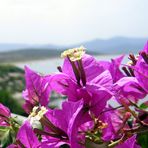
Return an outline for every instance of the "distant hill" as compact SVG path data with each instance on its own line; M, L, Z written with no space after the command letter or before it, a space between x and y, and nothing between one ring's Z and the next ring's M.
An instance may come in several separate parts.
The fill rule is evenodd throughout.
M43 45L37 44L12 44L0 43L0 52L9 51L29 49L45 49L60 50L68 48L71 48L76 47L82 45L86 47L88 51L93 51L104 54L115 54L123 53L136 52L140 49L144 47L143 46L148 38L136 38L118 37L113 37L115 38L105 39L107 40L100 39L96 39L89 41L84 42L77 44L67 46L59 45L47 44Z
M22 50L17 50L6 52L1 52L0 55L0 63L9 63L14 62L27 61L38 60L43 59L47 59L51 58L60 57L61 53L61 50L43 49L20 49ZM95 55L93 54L97 54L98 53L91 51L93 52L89 52L89 50L87 53Z
M77 47L81 45L82 45L87 48L87 53L96 54L121 54L136 53L141 49L142 49L147 40L146 38L130 38L120 37L116 37L106 40L96 39L94 40L81 43L73 45L68 46L50 45L52 44L44 45L37 45L17 44L0 44L0 62L4 62L21 61L36 60L40 59L49 58L60 56L61 51L70 48Z
M118 37L114 37L116 38L112 38L107 40L103 40L97 39L90 41L79 44L79 45L83 45L88 49L86 50L98 52L104 54L127 54L133 52L131 53L136 53L141 49L142 49L144 45L148 39L144 38L132 38Z
M12 51L14 50L7 52L1 52L0 55L0 62L6 63L13 62L24 61L37 60L41 59L50 58L56 57L60 55L61 51L57 50L43 49L45 50L39 49L28 49L30 48L26 49L16 50Z

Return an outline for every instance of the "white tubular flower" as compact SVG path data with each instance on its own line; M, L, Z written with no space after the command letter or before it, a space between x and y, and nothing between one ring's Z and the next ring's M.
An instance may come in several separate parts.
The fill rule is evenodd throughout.
M34 107L33 107L32 111L28 118L30 118L36 116L37 109L40 107L36 106Z
M70 49L64 51L61 55L62 59L63 58L69 57L71 61L75 61L80 60L85 53L85 48L82 46L79 47Z
M29 122L30 120L30 124L31 124L33 128L38 127L40 124L39 120L40 122L40 120L43 116L48 110L43 106L41 107L35 106L32 111L28 118Z
M128 66L132 66L133 64L133 62L132 61L128 61L127 64Z
M40 109L40 110L37 115L36 117L39 121L43 116L47 111L48 111L43 105Z

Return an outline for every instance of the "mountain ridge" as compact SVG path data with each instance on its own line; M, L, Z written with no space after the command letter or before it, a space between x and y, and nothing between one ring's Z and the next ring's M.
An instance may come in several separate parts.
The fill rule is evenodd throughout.
M142 49L147 40L146 38L135 38L119 37L115 37L107 40L103 40L97 39L90 41L82 43L82 45L83 45L88 49L90 49L97 52L97 51L103 54L128 54L130 52L136 53L141 49Z
M103 39L96 39L88 41L75 44L69 45L63 45L45 44L26 44L8 43L0 43L0 52L8 52L16 50L24 50L37 49L48 50L46 49L53 50L60 50L60 51L64 50L68 48L73 48L82 45L87 48L88 51L90 51L105 54L119 54L123 53L125 54L130 52L130 51L134 52L138 52L139 49L143 48L144 45L147 40L146 38L138 38L120 37L113 37L115 38Z

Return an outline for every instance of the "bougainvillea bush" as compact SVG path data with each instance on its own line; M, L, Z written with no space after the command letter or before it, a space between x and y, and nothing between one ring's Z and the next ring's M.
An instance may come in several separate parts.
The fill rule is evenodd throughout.
M25 100L23 108L28 115L28 118L23 123L18 122L16 118L12 117L9 109L1 104L0 105L0 133L1 147L16 148L93 148L106 147L113 148L111 147L120 148L148 148L148 100L146 96L148 93L148 41L143 49L139 52L139 55L135 56L132 54L129 55L129 60L128 64L122 62L124 55L108 61L101 61L97 60L92 56L85 53L84 47L75 48L64 51L61 55L64 59L63 65L58 67L59 72L48 75L41 75L33 71L29 67L25 67L26 88L23 92L23 96ZM60 108L53 108L48 107L50 103L50 96L53 91L67 98L62 103Z

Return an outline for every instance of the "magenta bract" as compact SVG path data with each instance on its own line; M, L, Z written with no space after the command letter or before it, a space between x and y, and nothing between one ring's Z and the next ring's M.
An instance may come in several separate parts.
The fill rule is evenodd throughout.
M42 76L36 73L27 67L25 67L25 73L26 85L26 89L27 90L23 91L23 96L26 101L26 102L23 107L28 114L32 109L34 106L39 105L39 104L43 106L47 106L49 101L49 95L50 91L49 82L50 76Z
M26 88L23 92L23 96L25 100L24 109L29 115L28 119L24 122L22 126L12 118L10 118L10 111L0 103L0 126L9 126L8 129L19 129L14 143L9 146L9 148L58 148L67 147L74 148L97 147L106 146L118 148L141 148L137 143L136 135L138 138L139 145L140 143L139 137L141 136L141 129L143 133L147 131L148 123L148 107L146 98L145 98L148 93L148 41L143 49L139 54L138 58L131 53L129 56L130 61L128 65L121 65L124 56L120 56L110 61L99 61L89 55L85 54L85 48L83 47L70 49L62 53L62 57L65 58L62 67L58 67L59 72L45 76L39 74L33 71L29 68L25 67ZM60 94L63 98L62 107L52 109L48 106L49 100L49 96L52 91ZM144 101L145 103L140 104L140 101ZM10 119L10 126L8 121L8 119ZM123 73L121 70L122 67Z
M122 144L120 144L114 148L141 148L138 144L137 146L136 139L136 135L134 135L128 139Z
M78 138L78 130L79 126L84 122L81 120L80 120L85 113L84 112L82 109L83 109L83 100L81 100L77 102L71 102L69 101L63 102L62 106L62 110L56 109L52 111L47 112L45 116L48 120L48 122L52 123L52 127L51 125L43 127L49 132L47 133L51 133L55 135L54 137L50 136L43 136L43 139L42 144L45 146L57 147L61 145L66 144L70 145L71 148L75 148L75 147L79 148L84 147L80 145L77 136ZM88 118L85 118L85 120L88 120Z
M11 116L10 110L5 106L4 105L0 103L0 126L9 126L9 123L7 122L9 117Z

